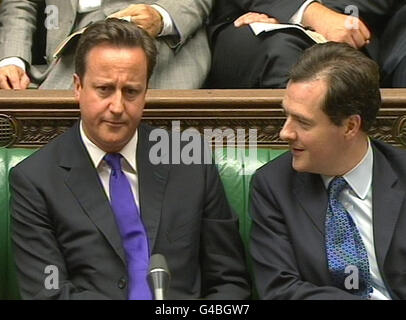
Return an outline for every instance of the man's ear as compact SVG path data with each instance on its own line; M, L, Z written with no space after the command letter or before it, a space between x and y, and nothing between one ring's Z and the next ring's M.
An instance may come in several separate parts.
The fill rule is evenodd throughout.
M75 73L73 76L74 80L74 93L76 100L79 100L80 96L81 88L82 90L82 85L80 77Z
M355 136L362 130L361 125L362 127L362 120L360 115L356 114L349 116L348 118L344 120L345 130L345 136L349 138L353 138Z

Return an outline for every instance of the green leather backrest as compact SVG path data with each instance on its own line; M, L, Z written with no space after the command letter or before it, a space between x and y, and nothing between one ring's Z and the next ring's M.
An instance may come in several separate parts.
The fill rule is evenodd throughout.
M251 220L248 212L249 204L249 194L251 177L257 168L279 156L287 150L281 149L258 148L255 153L254 149L247 149L243 147L231 149L221 148L214 150L214 155L225 189L227 197L233 209L239 217L240 223L240 232L246 249L248 262L251 271L251 265L248 252L249 235L251 224ZM19 295L11 246L10 231L9 189L8 180L9 172L12 167L29 155L33 153L36 149L26 149L12 148L8 149L0 148L0 299L18 299Z
M228 151L225 147L214 151L214 156L222 181L224 185L226 194L231 206L238 215L240 219L240 231L245 245L247 246L251 223L250 217L248 213L249 204L248 200L249 196L251 178L256 169L279 156L287 150L285 149L280 149L258 148L256 154L251 148L251 154L249 149L242 148L233 148Z
M10 221L9 198L9 190L8 181L9 170L22 160L35 151L34 149L20 149L16 148L10 149L0 148L0 299L18 299L19 297L18 289L16 281L14 262L11 248L10 233Z
M249 237L251 226L251 220L249 212L249 205L250 185L252 176L259 167L276 158L287 151L286 149L273 149L267 148L249 149L242 147L240 148L230 149L227 155L227 149L219 149L214 151L214 155L225 190L227 197L232 208L239 217L239 222L240 232L245 248L247 262L251 277L254 280L249 252ZM253 299L258 298L254 287L253 294Z

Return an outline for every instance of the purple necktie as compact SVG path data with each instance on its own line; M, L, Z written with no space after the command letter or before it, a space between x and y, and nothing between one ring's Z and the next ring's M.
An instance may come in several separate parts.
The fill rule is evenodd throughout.
M126 255L129 279L129 289L128 300L152 300L152 294L147 279L147 274L149 266L149 250L146 230L142 222L140 214L134 199L130 184L121 168L121 161L122 155L117 153L105 154L104 158L111 169L110 182L109 186L110 192L110 200L112 208L115 214L115 218L120 232L123 245Z

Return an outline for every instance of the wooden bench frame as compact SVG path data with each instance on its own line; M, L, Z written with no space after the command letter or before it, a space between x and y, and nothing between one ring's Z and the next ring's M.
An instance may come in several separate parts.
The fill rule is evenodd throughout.
M174 120L179 120L181 129L190 128L195 128L202 133L207 128L224 130L228 128L233 130L245 129L246 139L248 143L248 129L257 129L257 145L264 147L286 147L286 143L280 140L279 133L285 119L281 103L284 91L276 89L268 90L256 89L258 90L148 90L143 120L155 126L171 129ZM47 143L55 137L69 128L79 117L79 109L72 91L46 90L36 90L14 91L0 90L0 146L27 147L39 147ZM406 147L406 89L382 89L383 103L378 115L377 121L369 133L374 138L379 139L396 146Z

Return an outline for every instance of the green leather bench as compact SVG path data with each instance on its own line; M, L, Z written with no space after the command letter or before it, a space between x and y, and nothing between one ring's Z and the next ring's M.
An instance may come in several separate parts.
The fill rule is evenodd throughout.
M21 149L13 148L9 149L1 148L0 151L0 299L18 299L19 295L12 251L11 247L10 230L9 189L8 180L9 170L29 155L35 151L34 149Z
M251 178L256 169L286 151L283 149L257 149L256 157L249 157L249 151L243 147L234 149L230 154L227 154L226 149L217 149L214 154L225 189L226 193L231 205L240 218L240 232L245 245L249 266L251 271L250 263L248 256L248 243L251 221L248 212L248 201ZM9 148L10 149L0 148L0 299L19 299L19 296L11 244L10 233L10 226L9 193L8 178L9 170L26 157L35 151L35 149Z

